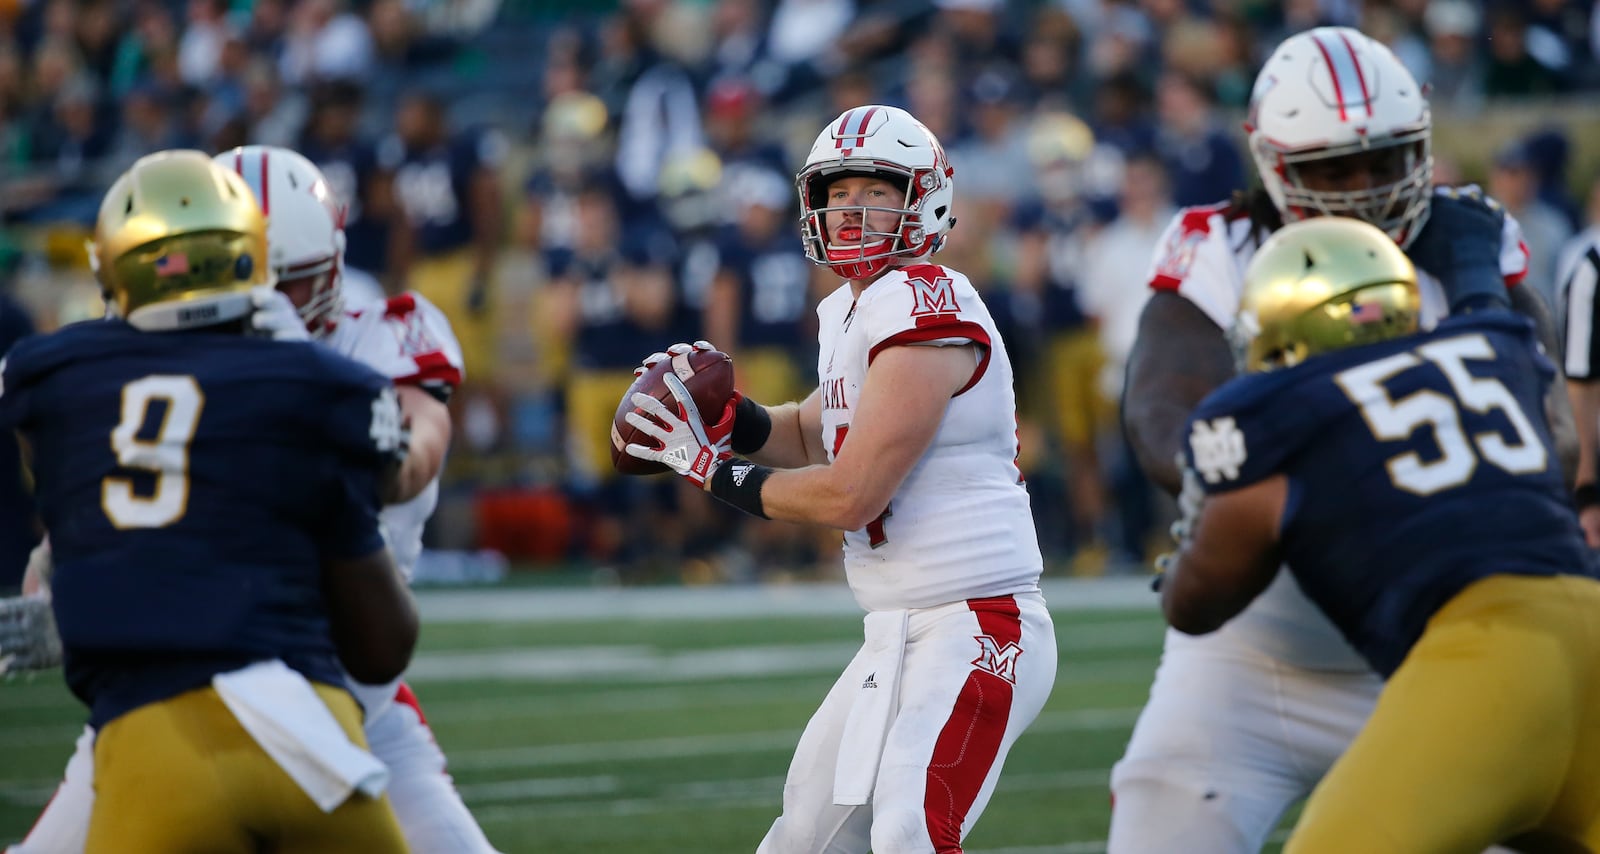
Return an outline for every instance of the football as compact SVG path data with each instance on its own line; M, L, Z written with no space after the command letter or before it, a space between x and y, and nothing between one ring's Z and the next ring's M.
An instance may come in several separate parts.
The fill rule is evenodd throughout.
M664 464L640 459L627 453L625 449L628 444L635 443L651 447L657 446L657 441L627 423L625 416L636 409L631 402L632 394L641 392L656 398L675 411L677 403L663 378L668 370L674 371L691 395L703 418L713 422L720 418L734 391L734 374L731 356L717 350L696 350L659 361L635 379L620 401L614 417L611 432L611 455L614 467L620 473L631 475L647 475L671 471Z

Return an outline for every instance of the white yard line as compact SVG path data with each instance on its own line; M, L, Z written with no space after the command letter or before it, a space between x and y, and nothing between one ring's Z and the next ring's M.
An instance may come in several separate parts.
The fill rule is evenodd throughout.
M846 586L836 583L782 585L649 588L542 589L538 588L418 591L418 608L425 622L548 622L605 619L670 620L731 619L782 616L828 616L857 615L863 613ZM1149 580L1140 576L1100 579L1048 579L1041 586L1054 613L1126 609L1156 610L1158 599L1149 589Z
M603 795L617 792L621 787L621 779L610 775L554 778L533 778L483 783L457 784L456 789L467 802L474 804L484 804L502 802L523 802L531 799L568 797L586 795Z
M430 653L418 657L407 672L407 680L416 682L503 679L530 681L571 681L591 678L603 682L679 682L810 673L844 668L860 646L854 642L831 642L818 644L792 644L661 652L649 647L507 647L471 652Z
M72 743L83 730L82 715L74 710L75 717L69 717L55 723L7 726L0 730L0 748L28 747L41 744L64 745L63 758L70 754Z
M691 782L676 784L666 793L656 796L503 806L477 807L472 797L464 795L480 823L511 822L532 818L568 818L584 816L604 816L611 817L681 810L703 802L714 802L719 809L765 807L775 809L781 803L782 777L764 777L747 779ZM1064 771L1002 776L997 793L1103 787L1107 785L1108 772L1102 769L1075 769ZM1003 854L1011 849L997 849L988 854Z
M683 736L537 746L485 748L451 751L449 762L452 769L467 771L558 766L607 761L632 761L724 755L761 751L774 752L792 751L800 735L798 728L740 733ZM1139 709L1089 709L1043 713L1029 729L1029 733L1118 730L1131 727Z
M633 712L648 708L653 713L708 708L723 708L780 703L814 703L821 700L815 688L808 684L769 685L757 683L725 686L691 685L604 691L562 698L560 702L542 702L539 697L521 696L470 699L460 698L432 700L424 690L420 698L424 711L430 718L455 724L491 721L554 718L570 719L579 715ZM1 744L5 733L0 733Z
M814 644L790 644L663 652L645 646L591 647L496 647L467 652L426 653L415 658L405 678L415 684L493 680L541 683L583 681L653 683L687 683L746 678L839 673L859 648L856 642L827 642ZM1057 685L1090 682L1148 681L1154 670L1146 659L1074 662L1071 647L1063 646Z

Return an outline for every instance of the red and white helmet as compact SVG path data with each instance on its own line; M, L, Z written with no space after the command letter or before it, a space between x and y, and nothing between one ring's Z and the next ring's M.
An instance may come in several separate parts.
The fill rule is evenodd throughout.
M922 257L939 250L953 224L953 170L938 139L921 123L902 109L877 104L848 109L821 131L796 178L801 206L801 231L807 258L847 279L868 278L885 269L894 256ZM868 210L886 210L901 215L895 232L867 232L859 244L832 246L821 214L827 207L826 190L829 182L856 174L887 179L905 186L904 208L860 208L864 220Z
M1320 215L1339 215L1362 219L1386 231L1402 248L1415 238L1427 220L1432 192L1431 115L1424 91L1389 48L1349 27L1322 27L1287 38L1266 62L1255 81L1246 125L1249 147L1265 189L1287 222ZM1312 190L1304 186L1298 169L1310 162L1387 150L1396 158L1392 172L1402 177L1369 189L1352 192Z
M214 156L214 162L239 174L249 185L267 219L268 263L276 275L278 288L284 291L310 280L309 299L297 309L312 335L321 336L329 331L341 306L341 283L345 236L343 230L345 206L334 194L324 175L313 163L297 152L277 146L253 145L233 149Z

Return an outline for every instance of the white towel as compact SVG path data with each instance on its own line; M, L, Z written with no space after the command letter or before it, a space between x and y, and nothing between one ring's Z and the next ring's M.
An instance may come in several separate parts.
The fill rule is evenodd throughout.
M331 812L358 790L372 798L381 794L388 783L388 768L370 753L351 741L307 679L277 659L213 677L213 686L242 726L324 812Z
M870 802L887 736L898 706L898 685L906 640L909 610L869 611L864 620L864 654L859 658L861 685L851 706L840 741L833 786L833 802L838 805L863 805Z

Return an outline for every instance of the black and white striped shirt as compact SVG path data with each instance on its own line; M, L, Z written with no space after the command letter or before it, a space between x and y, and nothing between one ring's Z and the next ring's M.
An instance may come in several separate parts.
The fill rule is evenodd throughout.
M1600 289L1600 228L1591 228L1577 239L1584 241L1575 252L1577 261L1568 265L1570 271L1562 282L1566 313L1566 345L1565 372L1568 378L1584 380L1600 380L1600 319L1600 300L1596 291Z

